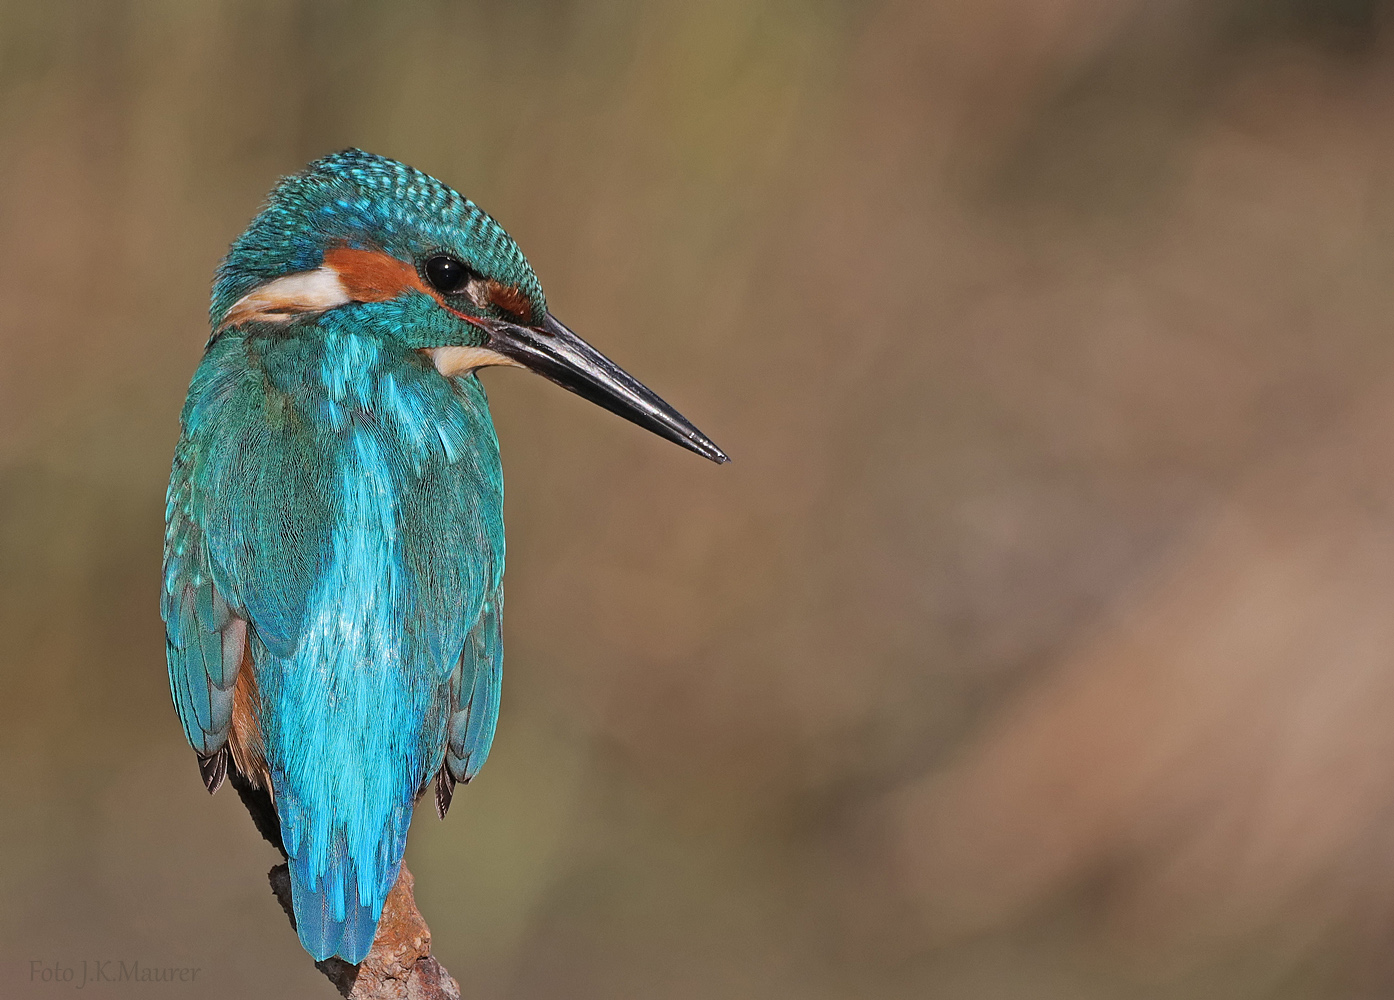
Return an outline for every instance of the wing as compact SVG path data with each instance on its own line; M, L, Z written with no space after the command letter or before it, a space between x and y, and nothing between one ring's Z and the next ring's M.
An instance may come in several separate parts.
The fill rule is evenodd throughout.
M449 682L450 715L445 763L437 778L436 801L438 814L443 818L448 810L456 782L468 782L475 777L487 758L495 732L499 709L502 669L502 590L498 587L484 603L479 620L467 635L465 646Z
M215 342L195 373L181 418L181 437L176 448L167 497L161 613L165 623L171 693L188 741L198 755L206 786L214 792L224 776L237 675L249 646L271 645L279 648L295 640L318 558L314 521L324 517L325 499L302 482L313 479L313 442L294 449L273 438L267 423L267 397L237 338Z
M166 628L167 663L173 700L190 746L199 754L201 774L210 792L215 791L225 776L227 760L225 749L232 715L234 687L246 645L247 621L235 614L212 581L204 536L193 515L192 468L195 457L193 442L185 435L178 444L167 498L164 573L161 609Z

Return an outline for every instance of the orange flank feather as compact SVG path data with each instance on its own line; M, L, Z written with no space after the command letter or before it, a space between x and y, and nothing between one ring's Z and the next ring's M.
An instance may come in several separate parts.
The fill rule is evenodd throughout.
M259 720L261 706L259 692L253 668L251 648L249 643L244 652L235 685L229 745L236 767L256 787L267 789L271 787L265 759L264 743Z

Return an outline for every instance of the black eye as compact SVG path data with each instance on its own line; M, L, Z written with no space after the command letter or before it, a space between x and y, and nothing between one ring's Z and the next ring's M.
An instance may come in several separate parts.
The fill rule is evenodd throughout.
M463 291L471 276L469 269L460 261L447 255L437 255L427 260L424 265L425 275L433 287L444 294L456 294Z

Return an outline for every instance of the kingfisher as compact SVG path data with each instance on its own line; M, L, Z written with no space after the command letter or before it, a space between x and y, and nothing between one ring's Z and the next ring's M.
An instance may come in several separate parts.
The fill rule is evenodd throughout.
M391 159L348 148L281 180L216 270L210 309L211 334L186 398L167 496L162 605L172 699L210 794L229 778L264 834L287 855L298 939L314 958L360 963L371 949L385 898L398 878L414 804L431 789L443 819L457 785L475 778L490 751L500 705L504 555L503 486L498 442L477 369L499 365L525 368L718 464L728 456L667 403L554 318L525 254L493 218L436 178Z

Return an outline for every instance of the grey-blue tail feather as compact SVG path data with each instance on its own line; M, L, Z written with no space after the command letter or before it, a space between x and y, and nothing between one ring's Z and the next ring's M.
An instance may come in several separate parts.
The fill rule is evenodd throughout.
M359 964L372 948L381 909L360 902L357 866L344 849L332 850L329 865L316 884L311 884L305 858L289 857L292 897L298 935L304 948L318 961L337 955L349 963ZM342 898L342 919L336 916L336 904ZM341 838L334 847L342 848Z
M312 867L314 823L290 789L273 772L273 784L278 788L277 813L290 873L292 900L298 933L303 946L318 961L336 955L351 963L359 964L371 949L382 908L399 875L412 813L410 799L391 810L370 857L356 857L351 854L343 827L330 827L327 846L322 848L323 868L317 876ZM365 882L367 894L359 892Z

